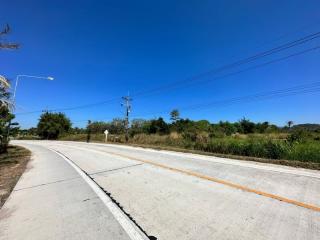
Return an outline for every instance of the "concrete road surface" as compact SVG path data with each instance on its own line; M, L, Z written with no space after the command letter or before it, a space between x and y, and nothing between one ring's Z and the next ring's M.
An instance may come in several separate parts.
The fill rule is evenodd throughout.
M320 172L274 165L242 161L190 154L103 144L50 141L14 141L13 143L26 147L33 151L33 159L9 199L0 212L0 239L133 239L133 235L143 239L143 233L161 239L177 240L228 239L245 239L260 240L264 239L313 240L320 239ZM121 205L124 210L117 215L104 202L103 195L108 196ZM98 192L89 185L98 184L105 192Z

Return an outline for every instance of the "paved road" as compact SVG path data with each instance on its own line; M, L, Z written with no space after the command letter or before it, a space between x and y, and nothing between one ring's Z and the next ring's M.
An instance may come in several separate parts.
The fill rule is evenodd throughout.
M31 149L37 157L41 152L59 169L59 177L51 179L56 173L48 169L46 165L38 168L36 159L31 162L31 169L23 176L22 180L34 169L39 169L39 174L31 185L51 180L52 184L47 185L55 189L55 196L48 197L44 192L38 194L31 192L33 201L39 201L37 213L31 213L20 208L28 207L19 194L28 194L27 186L18 185L4 207L6 212L10 212L0 224L0 230L11 237L16 226L24 225L19 230L23 229L25 234L33 230L37 217L46 212L59 211L53 219L47 218L35 227L37 231L46 229L48 223L52 223L46 235L56 233L60 227L69 224L64 230L63 234L80 236L84 234L83 239L90 239L88 236L95 235L91 239L97 239L104 234L122 233L123 238L106 235L105 239L128 239L126 228L118 222L116 218L88 186L85 193L85 181L77 175L76 170L71 173L67 161L71 161L85 172L115 200L122 206L124 211L131 216L142 230L158 239L198 239L250 239L254 240L275 239L320 239L320 172L287 167L197 155L113 145L68 142L32 141L19 141L13 142ZM66 198L79 198L77 203L62 205L57 201ZM42 209L49 204L53 209ZM61 234L50 239L61 239ZM71 228L72 224L77 224L78 228ZM91 199L84 202L79 200L85 198ZM0 239L19 239L17 238L2 238L0 234ZM28 189L42 189L46 186ZM75 208L71 213L68 208ZM24 210L26 215L20 216ZM43 197L47 198L44 204ZM59 151L55 153L50 150ZM70 226L72 231L68 232Z
M40 145L20 144L30 149L33 153L32 159L29 163L25 172L18 182L10 196L0 211L0 240L42 240L61 239L76 240L81 239L85 240L89 239L142 240L148 239L110 199L105 193L80 170L69 161L58 154Z

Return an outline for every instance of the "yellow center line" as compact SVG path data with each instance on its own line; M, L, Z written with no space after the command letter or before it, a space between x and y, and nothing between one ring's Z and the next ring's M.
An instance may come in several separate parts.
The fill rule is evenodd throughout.
M239 189L248 192L257 194L262 196L281 201L287 203L302 207L308 209L320 212L320 207L318 206L313 205L301 202L287 198L277 195L254 189L238 184L223 180L198 173L186 170L176 168L172 167L162 164L153 162L149 160L146 160L122 154L112 152L82 148L82 147L71 146L71 147L89 151L96 152L101 154L102 153L118 156L124 158L145 163L162 168L192 176L202 179L221 184L237 189Z
M163 164L157 163L151 161L125 155L117 153L110 152L106 152L106 153L114 155L133 160L145 163L173 171L185 174L196 177L213 182L225 185L233 188L242 190L248 192L257 194L266 197L274 199L291 204L302 207L308 209L320 212L320 207L313 205L286 198L281 196L254 189L238 184L223 180L208 176L198 173L186 170L176 168L168 166Z

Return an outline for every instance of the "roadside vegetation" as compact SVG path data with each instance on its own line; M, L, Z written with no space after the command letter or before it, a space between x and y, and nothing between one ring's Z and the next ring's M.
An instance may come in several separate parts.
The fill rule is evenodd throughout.
M13 105L10 99L9 87L10 87L9 81L4 77L0 75L0 154L3 153L7 152L7 148L9 143L9 135L10 133L12 137L13 136L17 134L19 128L17 123L13 122L14 116L10 111L13 107Z
M60 136L69 132L71 128L71 123L69 119L62 113L53 113L45 112L45 113L41 115L37 128L36 132L41 139L56 139Z
M10 82L6 77L1 75L2 74L0 71L0 153L6 153L10 139L9 136L15 136L18 131L18 124L13 122L14 116L11 112L14 107L14 101L12 101L10 92L9 90L10 86ZM3 41L3 38L9 34L11 30L8 24L2 29L0 29L0 50L9 49L18 49L20 44L12 43L8 43L7 41Z
M90 140L96 142L105 142L105 135L102 133L107 129L109 132L108 141L116 143L126 143L135 145L169 149L207 153L223 156L252 159L250 160L264 161L261 159L269 159L268 162L278 163L295 166L302 166L315 169L320 169L320 125L316 124L306 124L294 125L293 121L288 121L285 127L279 127L268 122L256 123L244 118L234 123L221 121L217 123L211 123L206 120L195 121L179 118L179 110L173 110L170 116L171 121L167 122L162 118L149 120L139 119L132 120L130 125L128 142L126 142L125 134L126 130L125 125L125 121L121 119L115 119L110 122L90 122L86 128L72 128L69 120L62 113L44 113L41 117L37 128L24 131L21 137L29 139L40 138L46 139L47 134L43 134L43 125L50 126L56 129L54 135L50 135L49 139L54 139L78 141L87 141L90 132ZM49 117L47 115L54 115L60 119Z
M14 105L15 101L11 97L10 86L10 82L0 71L0 208L1 208L16 184L25 169L27 163L30 158L31 154L27 149L21 147L9 145L10 138L17 136L19 132L19 124L13 121L15 117L12 113L15 107ZM9 25L7 24L4 28L0 29L0 50L10 49L11 50L19 48L19 44L10 42L8 42L6 38L11 30Z
M31 152L26 149L21 147L15 146L8 146L6 153L1 153L0 156L0 209L10 194L20 177L24 171L27 163L30 158Z

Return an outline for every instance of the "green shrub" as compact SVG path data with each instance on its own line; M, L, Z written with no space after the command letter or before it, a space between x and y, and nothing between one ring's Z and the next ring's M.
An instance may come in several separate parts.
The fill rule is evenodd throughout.
M203 132L198 133L190 131L180 134L175 132L169 135L149 134L137 134L130 138L128 142L143 145L164 146L198 150L208 152L230 155L247 156L261 158L295 160L309 162L320 162L320 145L319 141L311 140L302 140L295 135L291 135L291 140L283 139L283 137L271 137L268 135L255 134L249 135L237 135L220 138L210 138L207 133ZM73 135L68 135L61 138L63 140L86 141L86 134L75 134ZM110 135L108 141L111 142L125 142L124 135ZM104 134L91 134L91 141L104 141Z
M200 150L216 153L237 155L258 157L263 158L281 159L285 155L288 150L288 147L286 143L282 141L276 141L261 139L255 139L257 140L249 139L241 139L225 138L221 139L217 138L218 139L213 139L208 143L205 144L197 142L195 144L195 149Z
M310 142L301 143L297 143L293 145L291 151L286 154L285 158L291 160L296 160L308 162L315 162L320 163L320 143L316 142L312 142L308 141Z

